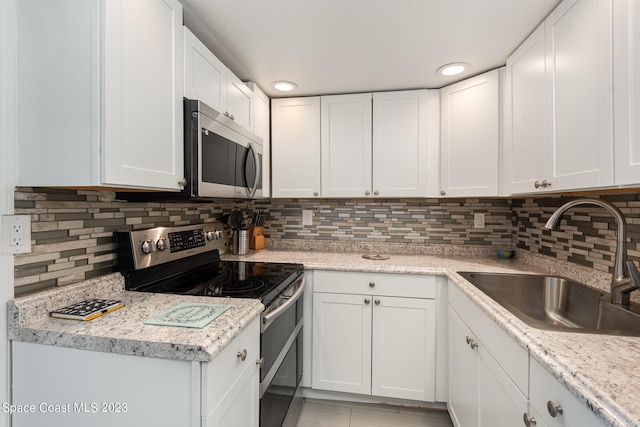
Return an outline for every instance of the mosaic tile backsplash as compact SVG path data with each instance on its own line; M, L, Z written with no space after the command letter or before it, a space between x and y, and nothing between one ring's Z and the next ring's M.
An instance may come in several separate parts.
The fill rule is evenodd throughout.
M512 248L550 256L607 272L612 267L615 224L604 210L597 208L575 208L567 212L559 230L553 233L540 229L549 215L569 198L557 197L522 199L281 199L253 201L236 201L223 199L207 203L135 203L115 200L112 192L38 188L17 188L15 195L15 214L29 214L32 221L32 253L15 256L15 294L19 295L57 286L62 286L115 271L116 249L113 234L116 230L174 225L182 225L221 220L224 214L234 209L265 210L268 214L265 230L267 248L291 248L324 250L341 249L440 254L452 248L476 255L489 255L497 248ZM629 255L640 261L640 194L602 196L616 203L628 219ZM313 226L302 226L302 209L313 212ZM474 213L484 213L485 229L473 228Z

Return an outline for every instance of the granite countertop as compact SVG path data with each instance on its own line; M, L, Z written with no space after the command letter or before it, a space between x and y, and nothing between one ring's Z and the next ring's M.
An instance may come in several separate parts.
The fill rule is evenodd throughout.
M46 344L118 353L189 360L210 360L265 308L255 300L192 297L123 291L123 278L117 273L78 284L19 298L9 303L9 333L11 339ZM629 337L545 331L529 327L456 273L462 271L554 273L606 290L608 275L578 268L574 271L565 264L542 264L537 260L499 259L487 256L431 255L391 255L389 260L365 260L360 253L274 250L260 250L244 256L223 255L223 259L259 262L292 262L304 264L306 269L445 275L499 325L601 419L606 425L618 427L640 426L640 404L636 392L640 379L640 370L635 363L640 352L640 337ZM184 300L195 301L232 304L233 308L202 329L150 326L142 323L147 318ZM78 322L50 318L47 312L70 303L97 297L124 300L125 307L89 322Z
M526 262L515 259L500 260L494 257L407 255L391 255L389 260L379 261L364 259L360 253L328 253L309 251L280 251L264 250L252 251L246 256L225 255L225 259L232 259L262 262L302 262L309 271L314 269L398 273L446 275L454 285L473 300L487 314L563 384L607 425L618 427L640 426L640 402L637 397L637 392L640 376L637 360L640 354L640 337L624 337L606 335L545 331L528 326L455 272L460 271L551 273L571 278L607 291L609 275L579 268L573 270L564 263L542 264L538 259Z
M210 361L254 319L260 315L264 307L258 300L184 296L124 291L124 278L118 272L77 284L18 298L9 302L9 337L13 340L114 353L192 361ZM233 306L202 329L180 327L145 325L145 320L183 301L229 305ZM86 322L51 318L48 312L89 298L114 299L124 301L125 307Z

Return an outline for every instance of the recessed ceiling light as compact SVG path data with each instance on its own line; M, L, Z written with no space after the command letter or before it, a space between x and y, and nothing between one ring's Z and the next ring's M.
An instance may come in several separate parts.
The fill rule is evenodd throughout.
M463 72L467 69L469 65L465 63L460 62L456 63L447 64L441 67L437 70L437 74L445 76L453 76L459 74Z
M288 92L293 90L297 88L297 86L295 83L287 81L277 81L272 83L272 85L276 90L284 92Z

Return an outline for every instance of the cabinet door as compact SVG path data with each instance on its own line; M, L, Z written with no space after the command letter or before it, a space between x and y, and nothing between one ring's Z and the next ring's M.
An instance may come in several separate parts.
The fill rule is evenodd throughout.
M241 375L229 389L219 403L208 416L206 426L209 427L236 427L241 426L254 427L258 427L259 423L259 370L258 365L250 361Z
M427 197L428 167L428 124L429 118L427 90L373 93L373 196L390 197ZM435 121L431 126L438 126Z
M498 196L500 129L500 69L489 72L446 87L441 90L441 196Z
M507 60L505 84L505 106L504 110L505 126L503 162L503 189L505 194L536 192L535 182L542 183L546 178L546 113L545 90L545 41L544 24L541 24ZM539 185L538 190L545 189Z
M612 94L611 61L611 0L568 0L561 3L545 21L547 82L547 99L550 107L547 111L547 172L553 190L594 187L613 184Z
M184 27L184 96L190 99L200 100L212 108L220 112L226 111L226 76L227 70L223 63L186 27Z
M226 80L227 84L226 97L226 113L237 123L252 132L254 131L253 93L246 84L231 72L227 69L227 75Z
M478 422L477 427L509 427L522 425L523 414L528 411L528 400L518 389L481 343L477 347L478 359Z
M320 97L315 97L302 98L276 99L271 100L272 140L272 156L271 160L272 168L272 197L320 197Z
M313 300L313 340L312 383L314 389L328 390L362 394L371 394L371 297L362 295L314 293Z
M363 197L371 195L372 175L372 144L371 135L372 117L371 94L344 95L326 96L321 97L321 165L322 197Z
M183 126L182 107L183 99L182 34L182 6L178 0L146 1L104 1L103 57L105 69L103 85L104 98L102 147L102 183L109 185L132 185L149 188L179 189L179 181L183 176ZM140 30L140 17L144 17L144 31Z
M616 0L614 10L614 76L615 168L615 185L630 185L640 183L640 78L637 73L640 68L640 5L637 1L629 0Z
M374 296L372 354L372 395L433 402L435 398L435 299L401 298Z
M471 347L467 340L476 339L467 326L453 309L449 306L449 388L448 409L451 417L456 427L473 427L478 426L477 421L478 367L478 358L477 351Z

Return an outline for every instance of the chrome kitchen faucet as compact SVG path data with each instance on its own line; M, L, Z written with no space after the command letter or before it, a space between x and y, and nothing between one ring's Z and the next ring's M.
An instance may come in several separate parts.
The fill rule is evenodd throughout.
M621 305L629 305L630 299L630 292L640 288L640 273L632 260L627 259L626 240L626 221L622 213L616 206L609 202L604 200L587 198L574 200L563 205L554 212L543 228L550 230L556 230L560 222L562 216L569 208L579 205L596 205L606 209L612 214L616 221L617 225L617 241L615 254L614 267L611 283L611 303Z

